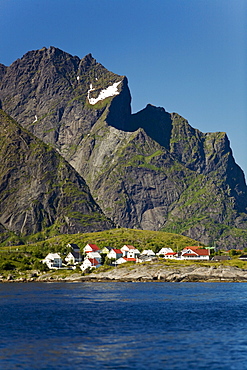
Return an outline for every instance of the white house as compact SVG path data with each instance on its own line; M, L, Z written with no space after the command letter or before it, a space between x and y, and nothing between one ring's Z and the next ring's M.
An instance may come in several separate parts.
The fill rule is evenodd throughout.
M101 266L101 265L96 259L90 258L86 258L83 262L81 266L80 267L82 271L86 270L88 268L97 268Z
M49 253L42 262L47 264L47 266L51 269L57 269L62 267L62 259L58 253Z
M134 246L130 245L124 245L121 249L121 250L123 254L123 256L127 256L127 252L131 250L133 250L136 248Z
M134 247L135 246L129 245L124 245L121 249L123 256L123 257L132 258L136 258L139 254L140 256L140 254L139 250Z
M78 251L72 250L72 251L68 253L69 254L65 257L65 261L69 264L76 264L81 262L82 261L82 257L80 251Z
M169 252L165 254L164 257L166 259L177 259L178 255L177 253L173 252Z
M95 252L100 251L99 247L95 244L88 244L83 248L83 252L86 253L91 252Z
M111 249L109 253L107 254L107 258L111 259L115 259L115 260L122 257L123 255L122 251L119 249L113 249L115 248Z
M127 252L126 257L129 258L136 258L140 255L140 251L139 250L135 248L136 249L132 249L128 251Z
M161 248L161 250L157 253L156 254L157 256L162 255L164 255L168 253L173 253L173 250L170 248L166 248L165 247Z
M86 259L96 259L100 264L101 262L101 258L102 260L100 253L98 252L89 252L87 253L86 254L85 260Z
M190 247L185 247L181 252L181 254L180 259L187 260L209 260L210 252L210 250L199 246L194 246Z

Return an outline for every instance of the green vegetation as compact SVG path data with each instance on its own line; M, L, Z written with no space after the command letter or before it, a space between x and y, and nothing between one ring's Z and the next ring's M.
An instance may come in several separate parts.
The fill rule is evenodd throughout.
M144 249L152 249L155 253L164 247L170 247L176 250L180 250L189 245L198 245L198 242L185 236L165 232L141 230L120 228L105 231L90 233L62 234L52 237L47 238L46 234L39 233L31 236L23 237L21 240L24 245L19 245L17 249L22 250L24 247L27 252L33 251L33 249L43 252L54 251L60 251L60 249L65 247L69 243L76 243L81 249L88 243L92 243L96 244L101 248L107 246L111 246L115 248L119 248L126 244L131 244L141 251ZM6 243L1 243L0 248L7 249Z
M28 279L32 276L36 276L47 273L48 269L41 261L48 253L59 252L64 258L70 250L67 246L68 243L76 243L81 249L88 243L97 244L101 249L106 246L119 248L126 244L131 244L141 251L145 249L151 249L155 252L159 251L162 247L170 247L176 251L180 251L186 246L198 245L198 242L184 236L163 232L128 229L114 229L100 232L68 235L66 234L57 236L31 244L20 245L9 247L0 244L0 274L5 280L9 276L14 279L19 278ZM223 266L229 266L247 269L247 262L239 260L238 257L243 252L236 250L231 250L229 254L233 259L219 262L213 261L185 261L160 259L156 262L162 266L176 268L188 266L216 267ZM65 278L76 272L82 274L81 269L71 270L61 269L63 270L49 271L49 275L54 279ZM102 272L114 268L109 265L109 261L104 255L103 266L93 271ZM137 266L133 263L126 263L116 268L127 268L131 269ZM219 254L227 253L223 251Z

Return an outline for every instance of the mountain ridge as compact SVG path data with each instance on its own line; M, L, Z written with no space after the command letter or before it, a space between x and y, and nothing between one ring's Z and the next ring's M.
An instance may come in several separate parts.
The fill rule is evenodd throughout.
M93 197L108 218L121 227L172 231L191 236L205 244L220 243L226 248L247 246L247 189L243 172L235 162L227 135L221 132L211 133L203 133L189 125L188 121L178 114L166 112L164 108L148 105L139 112L131 114L131 98L127 78L109 71L99 63L89 54L81 59L53 47L29 52L8 67L0 67L0 102L3 109L29 131L43 141L56 149L86 181Z

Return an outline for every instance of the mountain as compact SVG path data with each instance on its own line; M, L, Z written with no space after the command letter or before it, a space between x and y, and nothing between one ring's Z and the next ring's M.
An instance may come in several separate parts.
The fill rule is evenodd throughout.
M121 227L169 231L183 234L206 244L213 244L226 248L247 247L247 189L242 169L235 163L227 136L224 132L203 133L189 125L187 121L177 113L167 113L164 108L148 105L138 113L131 115L131 98L127 78L110 72L93 58L91 54L80 59L56 48L52 47L29 52L8 67L0 65L0 106L23 127L45 143L51 145L74 169L86 182L94 199L108 218Z
M0 150L0 220L1 240L12 234L30 235L51 228L57 233L71 233L89 231L98 231L113 227L112 223L105 217L99 207L94 201L85 182L81 177L52 147L47 145L24 129L0 109L0 123L1 127L0 136L1 145Z

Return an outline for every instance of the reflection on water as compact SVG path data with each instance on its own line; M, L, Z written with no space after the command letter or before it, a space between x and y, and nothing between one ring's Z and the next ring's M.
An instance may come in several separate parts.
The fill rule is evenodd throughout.
M247 286L243 283L171 283L76 283L72 284L62 283L31 283L29 284L0 284L0 369L119 369L245 369L247 361L247 342L246 338L247 320L245 313L247 306Z

